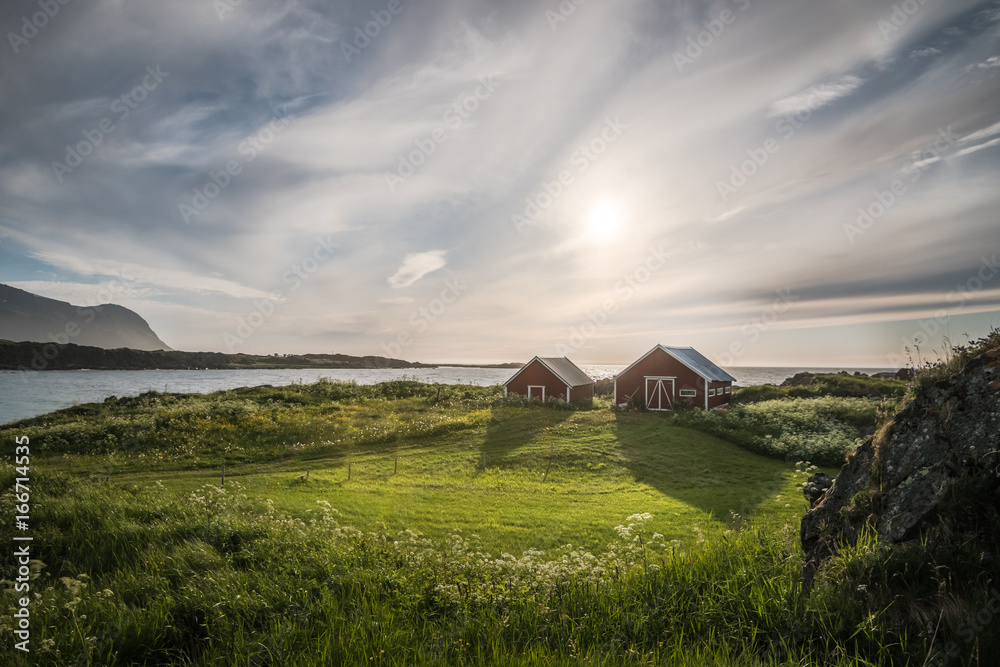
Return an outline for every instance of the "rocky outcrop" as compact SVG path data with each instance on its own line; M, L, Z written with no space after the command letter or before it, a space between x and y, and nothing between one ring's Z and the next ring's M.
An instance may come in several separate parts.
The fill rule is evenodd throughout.
M817 473L810 476L803 488L803 492L811 507L814 507L822 498L827 491L833 484L835 478L823 473Z
M805 574L808 581L820 565L842 545L854 543L864 528L875 530L879 539L897 543L916 537L924 526L938 515L943 501L956 489L975 494L1000 508L1000 455L1000 348L994 335L990 344L969 359L960 358L962 367L941 375L942 379L919 390L891 422L860 446L852 455L817 504L802 518L800 538L806 555Z

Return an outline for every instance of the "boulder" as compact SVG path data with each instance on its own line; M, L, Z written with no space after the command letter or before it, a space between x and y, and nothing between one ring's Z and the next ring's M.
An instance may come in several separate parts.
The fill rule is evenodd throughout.
M918 536L922 528L935 516L943 500L955 489L976 493L996 504L1000 481L1000 350L995 336L990 339L992 346L969 358L959 357L952 372L939 374L942 379L923 385L888 424L853 452L831 485L802 519L800 537L805 554L804 574L808 583L822 563L842 545L855 543L863 528L876 531L878 539L899 543Z
M810 503L810 507L814 507L834 482L835 478L821 472L810 476L803 488L803 492L806 498Z

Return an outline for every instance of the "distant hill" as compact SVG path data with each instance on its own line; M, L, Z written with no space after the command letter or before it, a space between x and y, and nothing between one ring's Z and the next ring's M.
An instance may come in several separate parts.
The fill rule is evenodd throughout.
M202 352L120 349L108 349L70 344L64 345L0 340L0 370L69 370L88 369L92 370L193 369L279 369L290 368L337 369L393 369L432 368L437 366L375 356L358 357L340 354L315 354L272 356Z
M171 350L158 337L142 317L130 309L115 304L107 304L91 307L76 306L67 302L47 298L0 283L0 339L13 341L70 343L107 349L126 348L137 350Z

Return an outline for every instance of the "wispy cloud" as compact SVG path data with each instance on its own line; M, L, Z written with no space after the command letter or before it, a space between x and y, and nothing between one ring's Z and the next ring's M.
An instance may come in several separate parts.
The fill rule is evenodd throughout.
M447 251L443 250L434 250L429 252L410 254L405 257L402 264L395 274L388 278L388 283L395 288L409 287L426 275L445 266L446 262L444 257Z
M815 111L831 103L852 93L864 83L864 79L851 75L845 75L836 80L815 85L806 90L776 102L771 106L769 114L772 117L779 117L799 113Z

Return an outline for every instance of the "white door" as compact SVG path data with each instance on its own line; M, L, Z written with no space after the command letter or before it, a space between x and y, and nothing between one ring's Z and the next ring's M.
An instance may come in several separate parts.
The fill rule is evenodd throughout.
M670 410L674 396L674 378L670 377L645 377L645 396L647 409L652 410L661 411Z
M528 388L528 398L530 399L535 398L545 402L545 386L529 385Z

